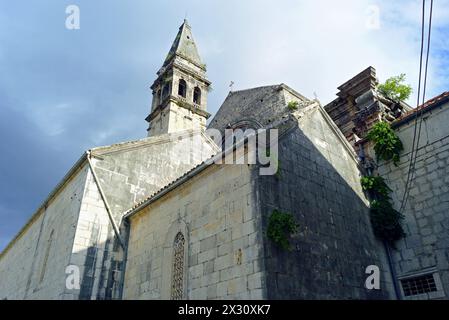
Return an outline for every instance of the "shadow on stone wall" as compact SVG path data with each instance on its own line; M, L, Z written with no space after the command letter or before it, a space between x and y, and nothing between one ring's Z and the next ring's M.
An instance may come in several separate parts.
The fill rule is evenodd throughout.
M369 219L369 209L362 199L364 196L361 190L358 194L348 182L348 176L353 176L351 183L359 183L358 170L355 163L351 159L345 160L340 151L340 159L330 157L334 163L330 163L308 138L300 128L295 127L279 141L279 160L280 174L273 176L258 176L258 193L262 216L262 229L266 231L269 217L274 209L292 213L299 225L298 233L291 238L292 251L287 251L278 247L264 235L265 242L264 249L265 266L267 273L267 299L388 299L390 278L385 279L388 271L383 245L374 237ZM364 287L367 276L365 270L368 265L378 265L381 272L381 290L369 290ZM337 147L341 148L341 143L329 144L330 152L338 155ZM325 141L333 142L331 137ZM344 172L345 179L340 172Z

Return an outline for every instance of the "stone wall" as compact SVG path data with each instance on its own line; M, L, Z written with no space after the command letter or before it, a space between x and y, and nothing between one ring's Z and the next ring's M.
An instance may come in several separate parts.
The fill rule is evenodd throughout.
M420 140L420 146L415 167L415 177L410 185L410 192L407 204L402 213L405 215L404 226L407 236L396 244L397 250L393 251L394 266L399 279L405 279L423 274L434 274L438 291L432 293L412 296L413 299L449 298L449 155L449 102L421 115L423 119ZM390 162L380 164L378 171L386 180L388 184L393 190L392 196L395 208L399 210L401 206L408 170L414 130L414 116L408 122L394 125L396 132L403 143L404 149L397 167Z
M73 175L51 199L47 205L37 213L23 232L0 257L0 298L33 299L106 299L120 296L119 280L123 270L123 254L98 187L86 160L79 172ZM216 152L216 146L199 131L191 130L128 142L116 145L92 149L92 161L94 169L110 206L112 216L116 224L120 225L123 213L137 202L158 190ZM67 289L65 285L65 269L69 264L79 267L81 284L80 289Z
M263 219L263 231L267 228L269 217L274 209L293 214L299 225L299 231L290 239L292 246L291 251L279 248L266 237L265 254L265 268L267 272L267 299L385 299L391 296L391 281L383 247L374 237L369 220L368 202L361 188L358 165L350 146L322 108L316 105L299 111L294 114L298 120L295 126L280 139L279 150L279 164L280 172L274 176L261 176L258 180L258 201ZM367 275L364 270L370 265L377 265L381 272L381 290L366 290L364 286Z
M260 299L265 298L263 265L260 256L262 252L262 234L260 226L260 217L257 212L254 202L253 170L246 165L212 165L186 182L146 207L130 218L130 236L128 248L128 259L126 269L124 295L125 299L170 299L173 244L176 234L181 231L186 238L185 259L186 272L184 297L190 299Z
M199 130L186 130L173 133L156 136L132 142L128 142L109 147L92 149L92 153L98 157L95 163L95 169L106 196L111 205L111 209L115 219L119 224L123 213L135 204L155 192L198 164L214 155L217 151L215 144L210 140Z
M97 185L94 180L91 169L89 169L86 182L83 199L81 205L78 219L70 264L79 267L80 283L80 289L66 289L64 299L77 299L88 300L106 297L106 290L108 274L107 273L109 265L104 266L112 254L109 243L114 237L112 226L104 203L102 199ZM97 161L93 159L94 164Z
M84 164L82 168L68 180L66 184L56 194L35 216L15 241L2 254L0 258L0 298L15 299L65 299L66 278L65 269L70 263L71 256L78 216L83 197L88 165Z
M270 126L273 122L277 121L283 116L287 116L292 111L288 109L287 104L291 101L298 101L299 108L311 103L308 99L298 93L284 84L280 84L249 89L229 93L219 110L209 124L209 128L213 128L222 132L230 126L232 128L241 126L256 129Z
M116 225L120 226L123 214L136 203L155 192L215 153L214 145L199 131L186 130L181 132L167 134L103 148L92 149L94 169L106 198L109 204L112 216ZM81 268L82 278L82 285L79 296L80 299L103 299L120 298L120 278L123 271L123 250L118 239L115 234L97 185L94 180L90 177L86 186L86 197L81 208L80 221L77 232L75 258Z

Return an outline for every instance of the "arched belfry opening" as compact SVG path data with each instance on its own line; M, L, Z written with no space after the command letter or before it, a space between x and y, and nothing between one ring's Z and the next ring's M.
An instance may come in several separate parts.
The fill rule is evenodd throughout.
M180 79L178 85L178 95L184 98L186 98L187 86L187 84L185 80L184 79Z
M193 96L193 103L199 105L201 105L201 91L199 87L195 87L194 89Z
M157 74L156 79L150 87L153 93L153 99L151 111L145 120L149 123L148 132L148 136L153 136L185 130L205 130L206 126L206 120L211 116L207 111L207 95L211 82L207 79L206 72L206 66L201 59L188 22L184 20L173 43L167 56Z
M169 96L170 92L170 85L169 83L165 83L162 90L162 97L161 99L163 100Z

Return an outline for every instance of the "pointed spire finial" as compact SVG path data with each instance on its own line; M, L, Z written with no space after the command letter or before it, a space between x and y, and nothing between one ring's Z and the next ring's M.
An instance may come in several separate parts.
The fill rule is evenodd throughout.
M163 66L167 65L176 55L180 56L201 67L201 68L205 69L205 67L201 61L196 45L193 39L191 28L188 23L187 19L185 18L182 25L180 27L177 35L173 43L165 61Z

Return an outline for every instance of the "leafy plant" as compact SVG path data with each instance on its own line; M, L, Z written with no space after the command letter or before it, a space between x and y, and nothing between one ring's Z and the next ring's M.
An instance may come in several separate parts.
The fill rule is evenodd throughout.
M391 203L391 199L389 195L392 191L383 178L379 176L366 176L361 178L361 184L363 189L369 192L373 199L370 206L370 219L375 235L381 239L391 244L405 236L405 234L401 223L404 218L402 214L394 209Z
M392 191L383 178L379 176L366 176L361 178L361 184L363 189L369 192L372 198L370 209L370 218L374 233L378 237L391 244L405 236L405 233L402 227L402 221L404 217L401 213L394 209L389 195ZM400 157L400 153L403 149L403 144L392 128L389 123L381 121L374 125L367 135L367 139L373 142L377 160L381 159L387 161L391 159L396 167ZM390 81L403 82L404 75L402 75L398 78ZM403 89L402 94L410 94L411 90L407 93ZM388 86L393 87L392 83L388 83Z
M374 149L378 160L381 159L387 161L391 159L396 167L398 165L400 152L403 150L403 145L401 141L394 131L391 127L389 123L382 121L376 123L368 133L366 138L374 143Z
M371 193L375 198L380 197L389 198L389 193L392 191L381 176L365 176L361 178L361 180L362 188L367 191Z
M370 214L370 218L373 228L375 235L391 244L405 236L405 233L402 227L401 221L404 219L404 216L399 212L394 209L391 204L388 200L382 199L384 200L373 200L371 203Z
M287 106L290 111L294 111L298 109L299 105L299 102L297 101L290 101L287 105Z
M383 84L378 84L378 90L381 94L390 99L396 101L402 101L407 100L412 92L411 86L403 83L405 80L405 74L400 74L399 76L391 77L386 80Z
M268 238L272 240L275 244L286 250L291 250L291 246L289 240L289 236L297 231L298 225L295 220L292 214L283 212L274 209L269 218L268 224L267 233Z

